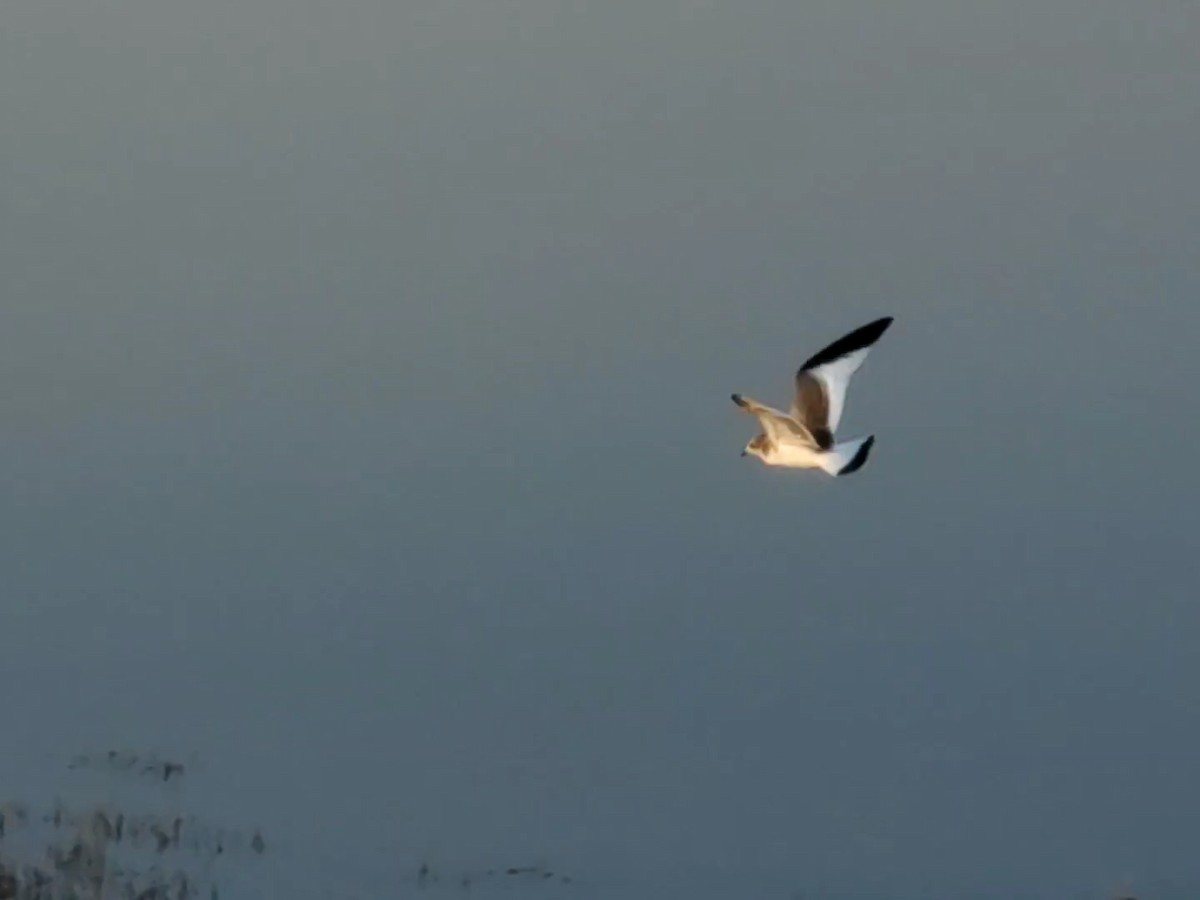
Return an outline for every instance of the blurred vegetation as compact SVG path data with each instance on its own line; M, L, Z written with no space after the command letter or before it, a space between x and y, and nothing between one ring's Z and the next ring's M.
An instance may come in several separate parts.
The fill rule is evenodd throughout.
M36 809L18 799L0 803L0 900L218 900L217 873L220 861L232 855L260 855L266 851L266 841L259 830L246 835L206 823L194 817L168 812L117 807L111 804L92 804L74 808L58 800L45 809ZM161 788L186 778L186 768L181 762L121 751L76 756L67 767L72 770L89 769L110 777L130 777Z

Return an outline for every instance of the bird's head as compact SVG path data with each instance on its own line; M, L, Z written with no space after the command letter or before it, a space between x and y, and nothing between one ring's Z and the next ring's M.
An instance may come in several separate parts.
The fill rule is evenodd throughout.
M749 441L743 450L740 456L753 456L763 458L769 448L769 443L765 434L759 434Z

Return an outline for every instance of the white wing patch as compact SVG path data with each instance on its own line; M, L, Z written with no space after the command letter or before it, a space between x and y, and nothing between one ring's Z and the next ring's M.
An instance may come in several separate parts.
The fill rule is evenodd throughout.
M830 433L836 432L844 409L847 390L851 378L864 362L871 348L891 325L893 319L888 315L858 328L829 345L808 359L797 374L797 389L800 389L803 376L807 375L817 379L824 389L827 411L827 428ZM797 396L796 404L802 403L804 398Z
M833 361L809 370L808 373L819 380L825 389L828 406L828 429L832 432L836 432L845 406L845 398L851 377L861 367L871 349L866 347Z

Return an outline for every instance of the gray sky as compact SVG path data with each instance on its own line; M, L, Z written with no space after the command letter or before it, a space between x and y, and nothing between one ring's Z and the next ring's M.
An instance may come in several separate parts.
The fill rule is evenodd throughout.
M109 744L196 756L211 779L197 803L275 834L278 883L325 885L340 871L367 897L427 858L474 866L541 860L578 876L577 897L787 898L1099 897L1122 878L1156 899L1200 892L1200 726L1194 450L1200 279L1200 18L1191 4L1106 0L552 3L548 2L17 0L0 11L0 377L3 611L0 631L0 771L13 793L57 790L48 758ZM735 389L783 406L795 364L831 339L883 313L897 320L854 383L842 432L879 436L870 464L851 479L769 470L737 455L754 428L727 400Z

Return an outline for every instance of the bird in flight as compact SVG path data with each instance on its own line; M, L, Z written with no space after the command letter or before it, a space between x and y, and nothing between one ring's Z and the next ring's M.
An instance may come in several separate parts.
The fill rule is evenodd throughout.
M844 408L847 389L852 375L860 368L870 350L892 323L891 316L878 319L853 331L811 356L796 373L794 399L789 413L784 413L739 394L732 394L733 402L758 419L763 430L744 447L742 455L756 456L768 465L806 469L818 468L833 476L849 475L864 466L875 440L874 435L835 443L834 436Z

